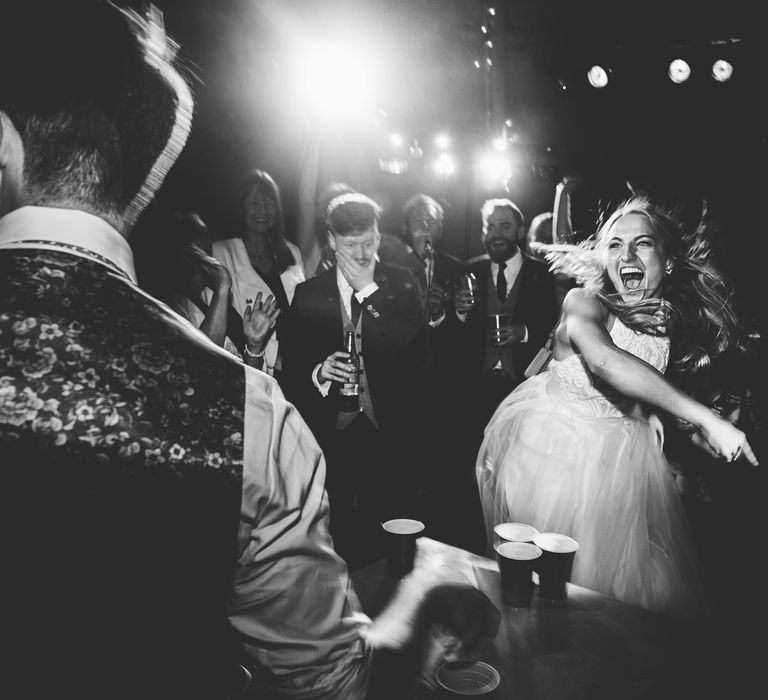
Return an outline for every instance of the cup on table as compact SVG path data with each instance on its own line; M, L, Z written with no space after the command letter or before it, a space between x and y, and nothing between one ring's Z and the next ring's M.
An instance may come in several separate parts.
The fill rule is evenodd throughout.
M454 697L476 695L491 695L500 684L500 674L494 667L482 661L469 659L458 659L446 662L439 666L435 675L436 682L444 697Z
M539 595L552 600L564 600L567 596L567 589L566 584L570 579L571 573L576 552L580 544L572 538L563 534L551 532L538 533L534 538L534 544L540 548L542 553L537 562L537 571L539 579Z
M505 605L518 608L523 607L530 607L534 589L533 573L537 561L542 555L542 551L537 545L523 542L507 542L503 541L495 546L501 581L502 599Z
M498 345L500 341L500 335L501 329L509 324L510 320L509 316L506 314L492 314L488 316L488 329L490 341L493 345Z
M539 534L538 530L532 526L524 523L510 522L498 523L494 528L494 532L501 541L521 542L533 544L533 539L535 535Z
M399 518L389 520L381 524L386 534L386 556L390 575L396 578L401 578L413 569L416 549L416 539L425 528L424 523L416 519Z

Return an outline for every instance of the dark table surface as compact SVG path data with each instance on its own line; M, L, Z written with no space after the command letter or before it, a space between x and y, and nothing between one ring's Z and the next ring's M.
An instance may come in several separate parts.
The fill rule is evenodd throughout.
M531 607L518 609L502 605L498 567L496 562L423 536L418 541L417 559L424 557L440 557L446 567L469 566L479 587L503 614L496 638L472 652L473 657L491 664L501 673L501 685L492 697L507 700L627 700L690 697L691 650L696 647L698 632L678 621L569 583L567 601L553 602L539 597L537 586ZM364 610L373 617L386 605L398 583L388 575L386 561L382 560L352 572L351 576ZM439 643L434 652L433 665L413 690L412 698L434 697L436 693L433 678L434 668L441 660Z

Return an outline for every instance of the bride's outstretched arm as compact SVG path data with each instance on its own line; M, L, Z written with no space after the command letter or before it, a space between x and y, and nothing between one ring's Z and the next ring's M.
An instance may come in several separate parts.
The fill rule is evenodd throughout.
M715 451L730 462L742 454L753 464L757 466L757 461L744 433L729 422L675 387L661 373L648 363L616 346L606 329L605 322L607 311L596 297L583 289L573 289L566 297L563 308L568 339L583 358L592 373L627 397L650 404L672 414L696 427Z

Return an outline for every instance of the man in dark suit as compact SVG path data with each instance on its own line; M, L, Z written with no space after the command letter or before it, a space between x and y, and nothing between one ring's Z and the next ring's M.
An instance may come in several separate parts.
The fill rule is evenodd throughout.
M324 450L328 466L327 486L331 510L330 526L336 548L352 566L379 555L380 522L388 518L413 515L411 498L416 490L413 453L410 447L416 424L412 417L418 414L420 370L424 365L426 352L425 329L416 280L408 270L377 262L380 208L374 201L362 194L346 194L331 201L328 216L331 246L335 253L336 266L299 285L285 319L282 341L284 353L284 386L287 397L298 407ZM361 363L359 409L345 412L338 401L338 386L349 378L348 355L343 349L345 332L353 330Z
M476 441L481 438L483 429L502 399L524 379L524 371L537 352L544 344L556 320L557 308L554 280L546 265L528 254L525 222L521 211L511 200L499 198L486 200L481 208L482 222L482 240L487 254L469 264L467 268L476 278L476 287L473 294L461 290L456 297L456 314L460 324L465 358L463 365L466 375L467 404L472 406L472 414L476 419L474 427ZM500 318L499 330L492 332L490 320L493 315Z

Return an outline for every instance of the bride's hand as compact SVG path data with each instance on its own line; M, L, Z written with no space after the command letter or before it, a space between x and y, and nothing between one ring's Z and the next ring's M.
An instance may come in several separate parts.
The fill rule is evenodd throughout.
M726 420L713 413L711 422L701 430L708 445L715 453L729 462L733 462L743 455L753 466L758 466L758 461L743 432Z

